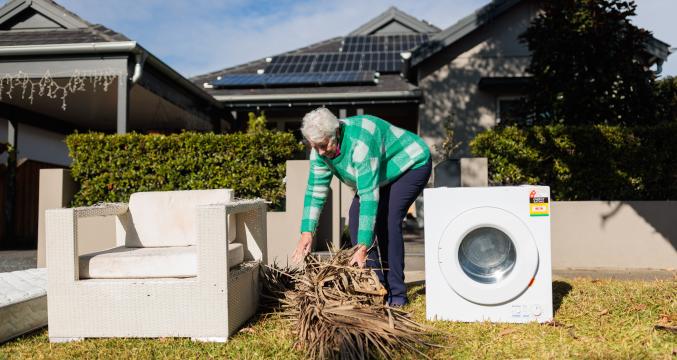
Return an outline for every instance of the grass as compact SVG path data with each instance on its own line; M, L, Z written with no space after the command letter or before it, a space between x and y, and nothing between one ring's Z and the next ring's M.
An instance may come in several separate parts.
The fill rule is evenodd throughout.
M677 333L654 329L655 324L677 325L677 280L645 281L632 281L574 279L554 281L555 325L434 322L425 322L425 289L421 285L409 289L411 303L408 308L416 319L426 323L437 331L436 340L446 347L427 350L428 355L435 359L519 358L542 359L677 359ZM258 317L225 344L195 343L185 339L90 339L80 342L64 344L49 344L46 330L39 330L0 346L0 359L85 358L109 359L130 358L178 359L189 358L284 359L304 359L303 353L294 348L294 336L288 323L272 317Z

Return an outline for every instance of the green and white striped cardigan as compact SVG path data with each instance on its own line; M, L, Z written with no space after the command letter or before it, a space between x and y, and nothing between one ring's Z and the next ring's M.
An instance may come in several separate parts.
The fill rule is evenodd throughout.
M374 116L360 115L341 120L340 131L341 135L340 154L333 159L321 156L313 149L310 155L310 170L304 204L301 232L314 232L317 226L318 219L326 199L332 175L336 175L339 180L354 188L360 198L360 205L358 235L358 243L368 247L372 244L379 199L379 187L393 181L409 169L415 169L426 164L430 158L430 150L423 140L415 134L392 125L386 121Z

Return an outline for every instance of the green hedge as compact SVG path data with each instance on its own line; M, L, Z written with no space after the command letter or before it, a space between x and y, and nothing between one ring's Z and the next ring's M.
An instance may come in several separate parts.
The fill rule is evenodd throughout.
M122 135L107 135L99 133L74 134L67 137L66 142L73 160L72 175L80 187L74 198L73 205L88 205L103 201L110 202L126 202L132 192L195 189L232 188L238 197L261 197L273 202L273 207L279 207L284 199L285 162L299 153L304 148L291 133L264 131L257 133L240 133L219 135L210 133L197 133L187 132L169 135L143 135L134 133Z
M556 125L525 128L501 127L479 134L470 144L473 155L489 158L489 180L494 185L535 184L550 185L553 198L559 200L677 200L677 122L664 125L634 128L604 125L586 126L570 126Z

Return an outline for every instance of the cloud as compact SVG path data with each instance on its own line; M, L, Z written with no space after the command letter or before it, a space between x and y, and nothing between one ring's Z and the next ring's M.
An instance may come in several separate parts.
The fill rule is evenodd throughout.
M414 2L402 0L394 1L377 0L313 1L294 1L288 0L255 2L240 0L215 0L191 1L175 0L120 0L116 1L96 0L60 0L61 4L90 22L103 24L134 39L184 75L191 76L239 64L301 47L337 36L343 36L384 11L392 5L418 18L427 20L439 27L444 28L481 6L484 1L470 0L452 2L425 0Z
M316 0L264 0L258 1L236 0L201 0L197 1L173 0L57 0L61 4L90 22L103 24L135 40L185 76L193 76L291 50L334 37L343 36L381 13L391 6L395 6L417 18L426 20L443 29L451 25L488 2L488 0L459 0L455 1L425 0L412 1L408 0L346 0L342 1ZM672 17L677 13L677 0L638 0L638 15L634 21L638 25L653 31L656 37L677 47L677 33L673 29ZM677 75L677 56L664 64L664 74Z

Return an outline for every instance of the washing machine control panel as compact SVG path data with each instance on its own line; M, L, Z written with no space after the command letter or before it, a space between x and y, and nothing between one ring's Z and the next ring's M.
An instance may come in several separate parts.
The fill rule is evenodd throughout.
M511 307L511 316L514 318L539 317L542 313L542 306L539 304L513 304Z

